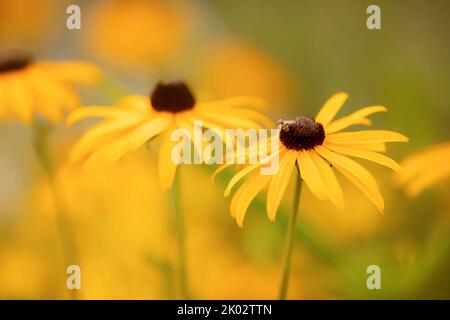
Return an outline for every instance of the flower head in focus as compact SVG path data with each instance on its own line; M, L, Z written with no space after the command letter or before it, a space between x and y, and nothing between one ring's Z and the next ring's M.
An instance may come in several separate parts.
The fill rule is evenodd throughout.
M362 158L382 165L397 171L401 170L399 164L390 158L380 153L385 151L385 142L405 142L409 139L396 132L381 130L367 130L351 132L339 132L349 127L357 124L370 125L371 121L366 117L377 112L383 112L387 109L382 106L371 106L363 108L345 117L332 121L348 97L347 93L337 93L328 100L314 119L303 117L298 117L292 120L280 120L278 124L280 129L279 136L280 144L276 154L279 158L279 169L275 175L261 175L257 169L264 164L262 162L248 166L237 173L230 181L225 191L225 196L229 195L233 186L246 175L251 174L249 178L241 185L234 195L230 207L231 214L242 227L246 211L251 202L262 189L268 186L267 201L267 213L270 219L274 220L282 198L297 164L302 179L314 195L322 200L328 200L341 209L345 203L343 192L335 174L335 169L339 172L358 188L373 202L381 213L384 208L384 201L381 195L376 181L370 172L350 157Z
M405 187L407 193L410 197L414 197L421 193L425 189L434 185L450 177L450 142L439 144L407 157L402 163L403 171L399 178L399 183Z
M246 97L238 97L217 101L200 103L195 100L194 96L186 84L180 81L159 82L149 97L145 96L127 96L120 100L117 107L111 106L95 106L82 108L73 112L68 119L68 125L83 119L91 117L104 118L101 122L89 130L84 135L75 145L70 156L70 160L75 163L83 162L86 166L92 166L114 163L127 153L135 151L152 138L162 135L159 153L159 173L161 184L164 190L170 190L176 170L177 164L173 162L171 157L173 147L178 143L170 139L174 129L182 128L191 134L187 137L192 140L195 121L201 121L204 127L223 131L229 128L260 128L264 125L271 124L270 120L258 112L249 108L258 106L263 102L258 99ZM203 150L195 150L199 153Z
M37 113L54 123L63 121L66 111L71 110L79 106L79 100L72 88L72 84L79 83L93 84L100 78L100 71L89 63L74 61L65 62L35 61L30 55L19 52L5 52L0 54L0 120L17 119L29 125L33 120Z

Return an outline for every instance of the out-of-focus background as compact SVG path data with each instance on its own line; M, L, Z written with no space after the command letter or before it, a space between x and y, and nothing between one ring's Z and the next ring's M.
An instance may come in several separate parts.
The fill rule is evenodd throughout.
M450 26L448 1L362 1L302 0L262 1L258 0L170 1L75 1L81 8L81 30L68 30L66 8L73 2L57 0L0 0L0 48L21 48L32 52L36 58L49 60L82 59L95 63L103 69L107 80L96 88L80 89L85 104L112 104L123 94L148 94L158 79L181 78L191 85L199 101L245 94L264 98L269 102L265 112L274 120L302 115L314 116L329 95L342 90L351 95L341 114L346 114L366 105L385 104L390 112L374 116L375 128L388 128L410 136L410 143L389 145L388 154L398 160L428 146L449 140L450 102L448 87L450 80ZM296 241L289 298L311 299L450 298L450 190L447 182L427 190L414 199L408 199L389 170L365 163L375 174L386 202L385 215L380 215L367 199L351 185L343 182L348 203L345 211L339 211L330 204L321 202L304 189ZM111 168L89 173L66 164L68 149L87 126L80 125L72 128L60 127L51 136L53 155L58 161L57 187L74 230L82 281L79 298L168 299L177 297L175 271L176 245L167 196L158 185L156 147L131 154ZM199 299L272 299L277 297L284 243L291 196L287 195L275 223L265 218L264 197L257 198L248 212L244 228L240 229L228 214L229 202L222 194L228 175L223 175L211 184L211 166L185 166L181 168L182 206L186 216L188 283L191 297ZM63 253L49 187L32 151L30 129L17 123L1 123L0 128L0 298L49 298L68 299ZM367 290L366 267L373 264L381 266L382 290ZM368 30L366 8L371 3L381 7L382 30Z

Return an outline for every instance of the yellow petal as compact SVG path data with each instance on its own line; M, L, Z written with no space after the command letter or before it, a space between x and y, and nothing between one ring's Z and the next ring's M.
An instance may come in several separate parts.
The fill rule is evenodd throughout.
M134 95L129 95L131 96L126 96L120 99L117 103L117 105L121 107L133 109L133 110L143 112L152 112L150 113L156 112L151 106L150 100L148 97L144 96Z
M9 104L6 90L5 86L5 82L0 76L0 119L4 119L8 118L9 112Z
M30 124L33 117L33 105L32 92L27 87L26 83L22 80L21 76L16 76L9 78L11 79L4 84L4 89L7 96L7 100L9 104L9 108L10 112L14 114L23 122L27 124Z
M236 112L236 116L233 109L230 113L230 111L225 111L210 109L211 110L197 108L197 110L195 110L195 114L198 116L198 120L202 120L208 128L228 129L239 128L243 129L252 128L261 128L260 124L252 120L246 118L240 117Z
M133 115L138 116L142 116L142 115L133 111L122 108L117 107L105 106L89 106L85 107L79 108L74 111L70 113L66 120L66 124L70 126L71 125L77 122L87 118L117 118L133 116Z
M229 167L233 165L232 164L228 164L227 163L220 165L214 172L214 174L213 172L211 179L213 183L215 178L219 173L221 173L222 172Z
M268 176L262 175L261 176L259 172L255 172L236 192L233 197L232 201L230 205L230 210L231 216L235 218L238 224L242 229L245 215L248 208L251 202L261 190L265 187L272 177L273 176Z
M315 149L319 155L320 155L328 161L349 180L363 192L376 206L383 213L384 205L384 201L381 195L377 184L371 173L354 161L347 157L336 153L322 146L317 146Z
M117 160L127 153L129 141L121 137L113 140L109 141L104 145L98 149L95 150L87 159L84 164L85 168L90 169L102 166L110 165L114 164Z
M249 128L260 128L263 126L270 128L274 127L274 123L268 118L261 113L257 111L240 107L232 108L216 107L218 106L210 105L213 103L206 103L207 107L203 103L199 103L196 107L196 111L198 115L207 119L212 122L216 123L221 126L227 128L240 128L244 129Z
M235 174L232 179L231 179L224 192L224 196L227 197L230 193L232 189L239 181L241 179L246 175L256 169L269 162L274 157L279 156L281 159L284 155L284 152L274 152L265 158L254 164L249 165Z
M247 163L253 163L252 161L267 159L267 155L269 155L275 152L280 152L286 149L279 141L278 135L275 140L276 141L271 141L271 138L262 138L258 139L255 143L246 144L244 148L239 148L235 150L234 155L235 163L237 163L237 159L245 158ZM274 145L274 147L271 146L272 142Z
M342 132L338 133L330 134L326 136L326 141L337 144L356 143L363 144L368 143L401 142L405 142L409 140L408 138L403 135L396 132L384 130L360 130L362 131L350 132Z
M408 196L413 197L417 196L421 192L425 189L442 181L450 177L450 165L445 164L440 166L436 166L431 170L428 168L424 168L420 175L410 181L406 188Z
M408 157L401 163L404 169L399 178L399 183L406 185L408 196L416 196L426 188L429 187L450 176L450 163L448 160L450 157L450 142L435 145Z
M38 66L33 66L32 71L39 74L39 78L43 81L39 84L44 87L46 91L48 96L50 96L58 102L60 107L68 110L72 110L80 106L80 102L78 97L73 90L71 86L49 72L43 69Z
M235 174L229 182L224 192L225 197L229 196L230 193L233 187L246 175L261 166L261 163L254 163L256 164L249 165Z
M332 169L328 163L313 150L308 153L316 165L318 170L327 189L327 196L330 201L339 208L342 210L345 204L344 197L342 190Z
M190 132L192 132L193 128L195 122L200 121L202 122L202 126L205 128L215 129L220 138L224 141L224 136L226 129L222 124L218 123L203 115L198 112L198 109L190 112L183 112L182 117L178 116L177 118L179 118L178 122L182 121L185 128Z
M295 167L297 152L295 151L287 151L284 155L280 160L278 172L273 177L269 185L267 196L267 213L270 220L275 220L276 214L284 193L288 185Z
M370 126L372 125L372 121L370 119L366 118L360 118L362 119L358 119L353 122L352 125L361 125Z
M332 122L325 127L325 130L327 134L333 133L339 131L348 127L355 124L361 124L361 120L363 120L363 124L367 124L367 120L369 120L364 117L366 117L374 113L381 112L385 112L388 110L383 106L370 106L361 109L347 116Z
M64 102L61 94L59 94L57 86L53 86L54 82L43 72L37 68L30 68L27 72L27 78L29 82L29 85L34 94L36 101L36 109L51 122L58 123L62 121L64 117Z
M101 122L87 131L77 142L71 151L69 159L72 163L75 163L83 160L93 152L108 143L114 140L122 135L132 128L138 126L142 120L138 120L134 118L126 118L118 120L112 120Z
M183 112L175 115L175 122L178 127L186 130L189 134L188 136L193 146L195 151L200 158L201 159L203 152L203 150L201 149L203 145L201 146L194 142L195 133L195 124L193 119L197 119L195 113L189 111L187 112ZM202 142L203 140L203 134L202 136ZM201 127L200 130L202 129Z
M400 178L401 183L405 182L414 176L420 174L428 168L438 166L442 166L450 162L446 160L450 158L450 142L432 146L422 151L412 155L408 157L402 161L402 166L404 170Z
M139 148L146 142L162 132L172 122L171 115L164 114L153 118L131 129L125 133L109 142L99 150L91 157L90 162L95 163L112 164L122 158L126 153L135 151Z
M173 121L173 117L168 114L162 114L155 117L150 120L142 125L131 133L129 138L130 140L130 151L135 151L150 139L164 131Z
M315 196L321 200L329 200L328 191L318 167L317 166L311 157L310 151L302 150L297 152L297 159L300 170L301 177L310 190Z
M323 145L333 151L350 156L356 157L371 161L387 167L397 172L401 172L402 168L396 161L388 157L378 153L362 149L349 146L342 146L329 143L325 141Z
M348 98L348 93L341 92L334 95L327 100L324 105L316 116L315 121L321 124L325 127L330 123L343 105Z
M114 163L124 156L126 153L135 151L147 141L162 132L170 124L172 119L169 115L160 115L142 123L128 130L119 136L107 143L92 155L89 160L87 166L91 165L104 164L106 165Z

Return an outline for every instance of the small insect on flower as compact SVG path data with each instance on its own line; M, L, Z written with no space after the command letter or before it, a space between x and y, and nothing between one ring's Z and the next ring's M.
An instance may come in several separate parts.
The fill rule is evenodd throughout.
M91 64L77 61L58 62L48 61L36 61L28 54L16 51L0 53L0 119L4 120L11 119L17 119L26 124L31 124L35 116L39 114L51 122L58 123L64 120L65 112L74 109L80 105L79 99L73 90L72 85L78 83L93 84L100 79L100 71Z
M401 163L404 169L399 177L399 183L405 187L408 196L415 197L427 188L432 186L446 179L450 178L450 142L444 143L432 146L422 151L408 157Z
M175 175L177 164L172 161L172 151L177 142L171 139L172 132L176 129L182 128L188 132L188 138L192 140L195 121L201 121L205 128L216 129L223 132L228 128L259 128L272 122L257 111L247 107L256 107L262 104L261 100L248 97L239 97L210 102L197 102L189 87L181 81L159 82L149 96L126 96L119 101L117 107L111 106L94 106L81 108L73 112L68 119L68 125L85 118L96 117L105 119L88 131L84 135L75 145L70 156L71 161L77 163L83 162L87 167L114 163L127 153L136 150L152 138L162 134L162 139L159 152L159 173L161 185L164 190L170 190ZM198 154L203 151L197 150Z
M277 210L297 164L302 179L314 195L321 200L328 200L341 209L345 204L343 192L335 174L335 169L339 172L357 187L373 202L381 213L384 208L384 201L380 193L377 183L371 173L349 157L362 158L385 166L398 172L402 169L399 164L390 158L380 153L385 151L385 142L406 142L408 138L396 132L381 130L369 130L350 132L339 132L353 125L370 125L371 121L366 117L374 113L388 111L384 106L371 106L363 108L347 116L333 121L335 116L348 98L347 93L337 93L328 100L314 119L303 117L298 117L292 120L278 120L280 146L277 151L279 158L279 169L275 175L261 175L257 169L262 163L244 168L231 179L225 191L225 196L229 195L231 190L241 178L249 174L252 174L239 188L234 195L230 207L231 214L242 227L246 211L254 197L268 185L267 202L267 213L271 221L275 219Z

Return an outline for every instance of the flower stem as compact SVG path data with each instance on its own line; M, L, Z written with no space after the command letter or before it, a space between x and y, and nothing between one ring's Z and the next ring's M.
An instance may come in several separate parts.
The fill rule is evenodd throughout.
M298 176L296 180L296 185L294 197L293 210L292 214L289 221L288 230L284 260L283 265L283 271L280 286L279 300L285 300L287 296L288 287L292 256L295 237L296 227L299 208L302 183L298 166L297 167Z
M187 299L188 295L187 283L186 270L186 255L185 232L185 225L184 216L181 208L180 193L180 181L179 172L175 176L173 185L171 190L170 195L174 217L175 227L175 231L177 239L178 259L178 264L177 268L179 288L179 294L181 299Z
M64 256L66 267L78 261L74 235L71 225L66 216L64 208L57 191L57 187L55 183L55 168L50 153L48 141L48 136L50 127L46 124L36 121L33 126L33 144L34 150L40 165L45 172L48 181L51 194L55 207L57 223L64 251ZM77 289L73 289L68 291L72 300L79 298Z

